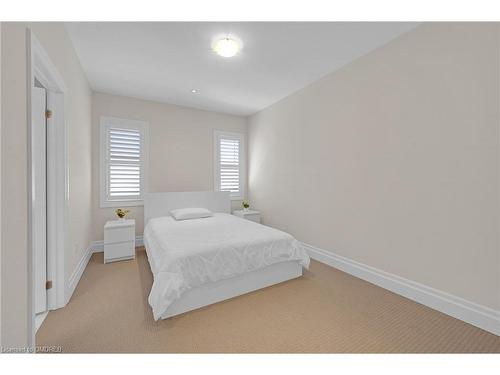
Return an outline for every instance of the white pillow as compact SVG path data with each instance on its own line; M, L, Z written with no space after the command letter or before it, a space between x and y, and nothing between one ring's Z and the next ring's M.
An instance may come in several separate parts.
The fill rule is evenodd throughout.
M184 208L180 209L176 209L169 212L176 220L183 220L200 218L204 218L213 216L213 213L207 209L203 208Z

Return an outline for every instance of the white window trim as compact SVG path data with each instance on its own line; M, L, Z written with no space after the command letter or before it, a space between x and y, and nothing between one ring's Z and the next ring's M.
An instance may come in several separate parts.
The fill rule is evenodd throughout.
M223 131L221 130L214 130L213 148L214 160L214 191L220 191L219 161L220 154L219 149L219 137L225 137L234 138L240 140L240 164L239 168L240 178L240 196L231 196L231 201L237 201L244 200L246 195L246 150L245 135L244 133Z
M100 119L100 188L100 208L113 207L121 207L144 206L144 196L149 190L148 186L149 176L149 125L147 122L141 121L118 118L114 117L102 116ZM144 149L143 157L141 165L141 199L133 200L108 200L106 192L106 129L110 126L116 126L133 129L139 129L142 133L144 137L144 141L143 145Z

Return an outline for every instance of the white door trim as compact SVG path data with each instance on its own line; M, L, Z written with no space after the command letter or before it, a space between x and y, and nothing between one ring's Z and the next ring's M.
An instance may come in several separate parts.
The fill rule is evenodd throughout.
M33 206L32 214L33 226L32 236L34 252L34 266L35 288L34 292L35 296L35 313L37 314L48 311L46 284L47 276L47 184L47 154L46 143L47 128L46 123L47 121L45 113L47 106L47 92L46 88L34 86L32 89L32 120L34 125L32 129L32 150L33 154L32 156L33 192L34 198L32 202Z
M31 156L33 144L32 140L31 91L35 78L47 89L48 97L48 108L52 110L53 116L48 120L47 145L47 221L48 231L47 262L48 266L47 270L49 279L53 281L53 287L48 292L48 310L65 306L65 252L68 242L69 195L68 131L65 119L66 107L64 98L67 88L61 76L40 43L30 29L26 29L27 65L27 124L28 146L28 253L28 278L27 303L28 345L34 348L36 330L34 308L34 257L32 239L32 217L33 213L32 196L32 173Z

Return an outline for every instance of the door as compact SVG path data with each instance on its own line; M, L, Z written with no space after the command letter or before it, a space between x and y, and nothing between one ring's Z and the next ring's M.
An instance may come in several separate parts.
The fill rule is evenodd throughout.
M32 135L32 159L33 199L32 205L33 213L33 235L32 235L34 254L35 304L35 313L43 312L47 310L47 295L46 290L47 268L47 182L46 174L47 172L46 163L47 159L46 155L46 92L44 88L37 87L33 87L32 100L32 120L33 124Z

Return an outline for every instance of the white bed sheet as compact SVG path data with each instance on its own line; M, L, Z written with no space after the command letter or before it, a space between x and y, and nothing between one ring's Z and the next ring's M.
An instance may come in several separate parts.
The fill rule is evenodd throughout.
M212 217L181 221L177 221L171 217L162 217L149 220L144 232L144 241L154 280L148 300L152 308L155 321L160 319L172 302L179 298L189 289L210 282L226 279L279 262L295 260L307 268L311 260L299 242L287 233L224 213L217 213Z

